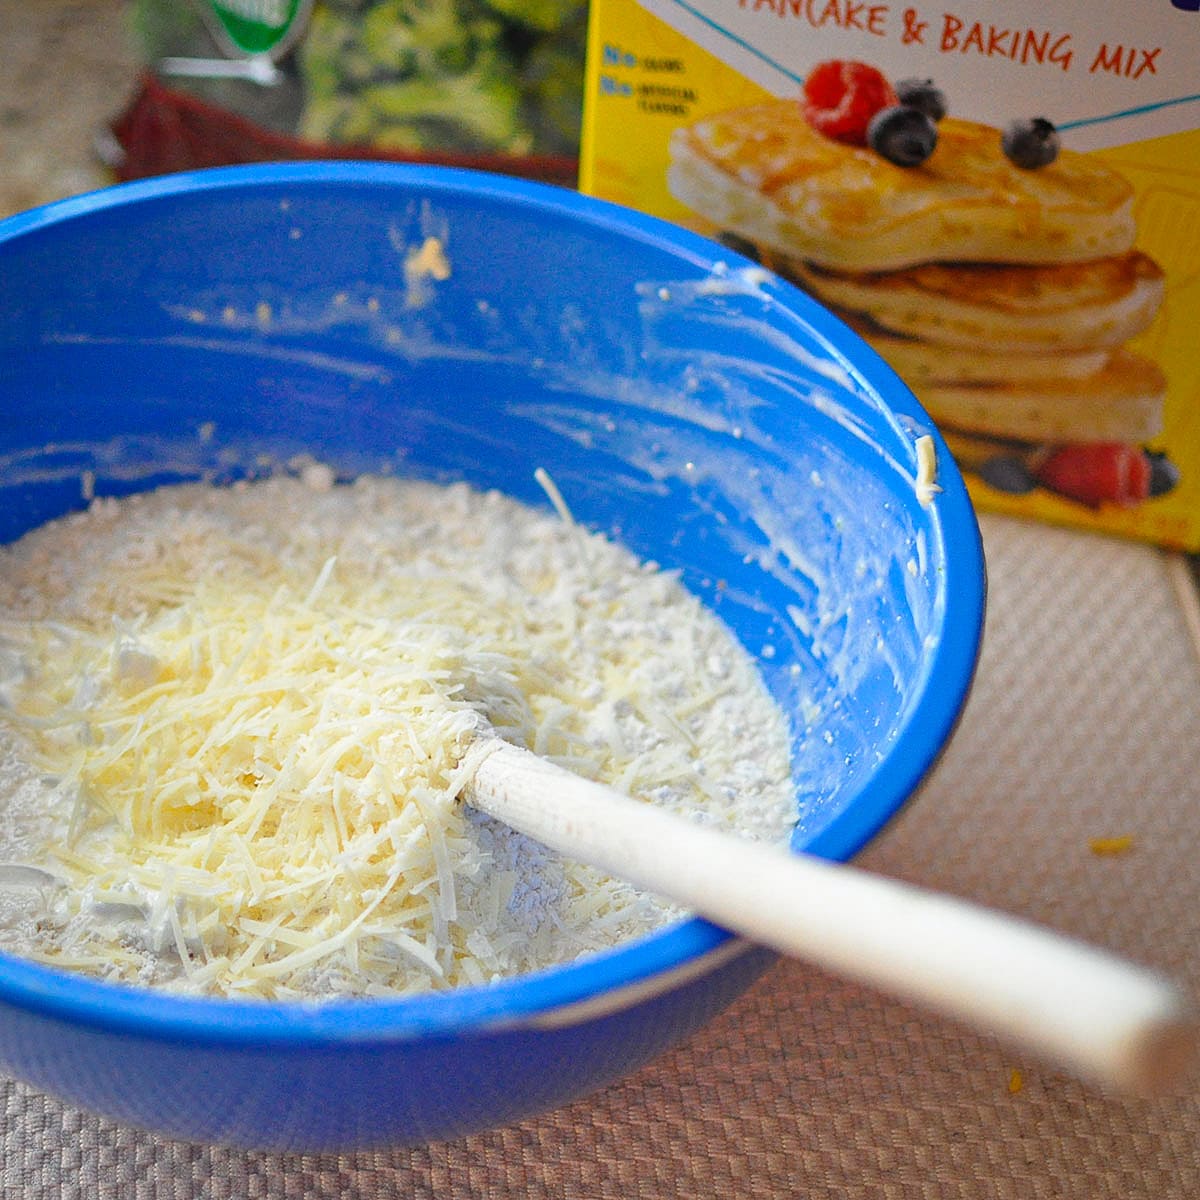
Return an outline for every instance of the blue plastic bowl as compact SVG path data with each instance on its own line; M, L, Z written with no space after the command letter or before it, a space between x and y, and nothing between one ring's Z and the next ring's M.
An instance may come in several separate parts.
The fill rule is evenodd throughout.
M911 794L949 737L973 674L982 623L984 579L977 525L962 483L928 418L886 366L837 320L792 287L715 244L657 220L546 186L445 169L330 163L223 169L125 185L0 222L0 542L83 504L83 478L102 496L188 479L235 479L309 453L348 475L381 469L499 488L533 505L546 503L532 472L546 466L580 519L673 569L723 617L752 653L793 722L798 808L795 847L840 860L859 849ZM686 1036L747 988L772 956L698 919L600 956L507 983L407 1000L288 1005L178 998L95 982L0 955L0 1062L11 1074L107 1116L182 1138L314 1151L443 1139L522 1118L604 1085ZM934 436L942 491L929 503L916 495L916 438ZM452 268L444 280L414 267L413 251L437 237Z

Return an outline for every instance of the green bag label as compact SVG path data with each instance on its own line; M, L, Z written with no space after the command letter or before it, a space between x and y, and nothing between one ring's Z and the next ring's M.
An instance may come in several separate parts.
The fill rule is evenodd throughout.
M281 55L301 32L312 5L312 0L209 0L204 6L211 25L228 50L249 55L268 55L275 58Z

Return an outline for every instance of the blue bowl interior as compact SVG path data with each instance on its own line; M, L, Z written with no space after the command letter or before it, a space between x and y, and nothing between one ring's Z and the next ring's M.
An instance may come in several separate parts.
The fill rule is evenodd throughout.
M124 186L8 220L0 229L0 542L83 504L81 478L91 472L99 496L180 480L250 477L308 453L345 475L382 470L498 488L533 505L548 503L532 473L546 467L579 520L669 568L716 610L750 651L792 722L798 805L794 846L839 859L855 852L912 792L948 737L972 675L982 615L983 578L977 531L966 492L930 422L895 376L841 324L790 286L711 242L651 219L549 187L441 169L350 163L224 169ZM694 920L609 955L493 987L410 1001L311 1008L176 1000L66 977L0 956L0 994L86 1021L202 1038L295 1039L452 1031L472 1022L509 1020L669 969L722 944L726 934ZM917 498L914 441L934 435L943 490L930 505ZM451 274L439 280L411 265L428 237L443 245Z

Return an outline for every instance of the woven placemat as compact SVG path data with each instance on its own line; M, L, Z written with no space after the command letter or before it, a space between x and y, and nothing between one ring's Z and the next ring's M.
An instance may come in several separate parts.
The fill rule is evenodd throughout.
M162 1141L61 1105L17 1083L0 1083L0 1196L122 1199L458 1197L656 1200L660 1198L813 1197L1035 1200L1191 1200L1200 1195L1200 1103L1192 1094L1147 1103L1109 1098L981 1036L791 962L779 964L737 1003L687 1043L616 1086L541 1118L453 1143L338 1157L262 1154ZM1200 995L1200 661L1191 642L1175 561L1145 546L996 518L983 519L992 590L979 678L956 739L923 792L861 858L862 865L1024 914L1169 971ZM1123 854L1097 854L1094 839L1132 838Z

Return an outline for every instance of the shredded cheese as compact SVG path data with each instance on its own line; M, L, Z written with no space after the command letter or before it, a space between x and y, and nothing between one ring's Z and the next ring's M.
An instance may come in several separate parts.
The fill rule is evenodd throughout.
M937 473L936 450L932 436L924 435L917 438L915 444L917 471L915 482L915 492L920 503L927 507L942 489L937 483Z
M340 488L309 464L299 477L233 490L178 488L93 508L32 535L0 557L0 647L20 665L4 682L0 723L59 818L35 867L65 886L43 888L49 909L31 953L62 965L188 991L247 997L390 994L477 983L600 948L678 914L618 882L561 859L459 805L473 741L486 724L508 739L642 797L772 840L784 836L794 816L785 723L732 638L673 578L643 566L606 540L493 495L378 479Z
M1115 836L1096 837L1089 839L1089 847L1093 854L1100 856L1114 856L1126 853L1133 848L1135 838L1130 834L1123 834Z

